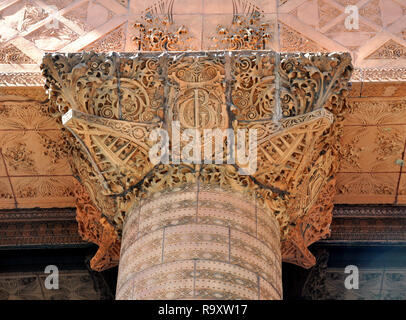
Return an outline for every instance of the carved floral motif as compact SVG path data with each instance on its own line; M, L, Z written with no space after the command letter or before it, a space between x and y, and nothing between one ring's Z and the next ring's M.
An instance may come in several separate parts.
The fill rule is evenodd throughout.
M27 185L27 181L23 181L15 185L15 192L17 198L33 198L37 197L44 198L50 198L57 197L66 198L74 196L72 188L72 183L70 179L68 179L65 181L57 179L53 177L47 178L39 177L41 178L31 178Z
M359 162L360 157L359 154L362 150L361 148L355 146L359 141L358 135L351 140L351 143L347 144L343 144L340 153L342 164L347 164L354 168L361 169Z
M346 66L351 59L350 55L340 55L332 53L328 55L329 59L326 59L324 54L315 54L311 55L305 54L287 54L282 56L280 73L281 79L281 92L280 96L283 116L292 116L302 114L314 109L318 109L325 105L329 99L340 102L340 95L348 96L348 88L342 83L349 80L351 70L346 70Z
M56 163L60 160L62 159L66 159L68 156L69 150L69 146L65 143L63 141L57 140L47 136L48 135L42 134L44 135L39 135L44 150L43 154L51 158L51 163Z
M24 64L35 64L35 61L33 60L13 45L9 44L0 49L0 63L5 63Z
M406 48L404 47L392 40L390 40L387 42L377 50L373 53L369 55L367 59L394 59L405 58L406 56Z
M0 43L5 42L15 37L20 33L27 31L31 26L46 18L48 14L44 9L27 1L22 7L11 14L2 16L0 13L0 28L2 32L0 36Z
M307 38L297 31L293 29L282 23L280 24L281 34L280 38L281 46L281 50L291 52L322 52L326 50L312 40Z
M3 155L5 158L9 166L16 170L27 170L31 172L34 168L34 161L31 156L33 152L27 149L27 144L19 142L14 145L7 148L3 151Z
M386 130L379 130L378 134L376 138L376 143L377 147L374 151L376 154L376 160L383 161L392 156L401 153L403 149L404 145L404 140L403 136L399 132L395 132Z
M246 49L253 50L258 50L265 49L272 37L272 34L270 28L271 22L263 22L263 15L258 7L246 7L248 12L244 13L240 13L235 10L236 6L236 0L233 0L233 4L234 12L231 24L228 26L217 25L217 36L213 36L211 39L212 45L211 49L236 50L242 50Z
M153 5L145 10L142 18L144 22L138 22L133 25L139 31L139 35L133 38L139 50L146 51L182 51L196 49L189 46L188 42L194 39L188 36L188 29L184 26L175 25L172 12L174 0L159 0Z
M111 32L104 37L91 44L91 45L85 48L88 51L104 52L117 51L124 51L125 35L123 26Z

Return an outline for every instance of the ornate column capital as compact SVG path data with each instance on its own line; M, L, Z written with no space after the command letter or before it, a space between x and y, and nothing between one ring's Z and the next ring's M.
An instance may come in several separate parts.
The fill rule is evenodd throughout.
M252 51L230 52L211 52L113 54L96 54L92 52L72 54L49 54L45 56L42 67L53 108L50 112L60 116L71 151L71 163L74 174L86 189L91 200L120 236L125 217L142 198L165 189L181 187L189 183L212 184L246 193L255 198L276 217L280 225L283 255L285 260L308 267L315 261L306 247L328 233L332 206L321 207L319 196L334 187L334 176L337 169L342 116L345 109L344 101L348 91L347 85L352 71L350 54L287 54L268 51ZM161 146L168 146L167 155L161 152L161 163L154 164L150 156L158 142L150 137L165 130L168 134L159 141ZM219 140L222 148L216 149L212 140L206 140L206 133L217 129L222 134ZM191 161L183 161L190 150L202 156ZM186 140L192 131L198 132L192 141L204 142L194 149L196 144ZM255 140L245 133L256 132ZM257 165L252 168L250 160L255 160Z

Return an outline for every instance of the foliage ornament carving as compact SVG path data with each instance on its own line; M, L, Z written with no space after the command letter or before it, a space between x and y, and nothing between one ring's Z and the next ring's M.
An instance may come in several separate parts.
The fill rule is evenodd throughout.
M75 54L46 54L42 67L52 105L50 112L61 118L65 129L65 136L70 146L71 164L74 174L85 188L91 201L101 213L99 223L110 236L103 254L116 247L126 215L143 199L154 193L197 182L227 188L250 195L275 215L280 225L283 257L288 261L306 267L314 265L314 258L307 250L307 246L328 234L332 207L331 199L333 194L340 147L341 126L352 68L350 56L346 54L280 54L268 51L112 54L79 53ZM176 161L180 151L175 149L174 133L183 134L188 129L229 129L237 135L238 130L256 129L256 154L259 165L256 171L249 171L244 163L188 162ZM155 142L149 136L155 129L168 130L169 162L153 164L148 155ZM111 258L104 258L94 263L100 270L109 266L114 262L113 253ZM236 146L249 151L251 140L246 134L244 146ZM227 144L221 146L227 154ZM215 152L208 157L214 161ZM181 148L186 144L182 139Z
M263 22L263 11L258 7L247 1L241 0L232 0L233 8L233 17L230 25L226 27L222 25L217 25L217 35L212 37L211 40L213 44L211 49L236 50L242 50L246 49L251 50L261 50L266 49L266 46L273 36L270 30L270 22Z
M173 17L173 10L174 0L165 1L161 0L145 10L142 17L143 22L138 22L133 25L138 31L138 35L133 38L134 41L140 51L174 51L193 50L194 48L190 46L190 42L194 39L188 35L188 29L182 25L175 25Z

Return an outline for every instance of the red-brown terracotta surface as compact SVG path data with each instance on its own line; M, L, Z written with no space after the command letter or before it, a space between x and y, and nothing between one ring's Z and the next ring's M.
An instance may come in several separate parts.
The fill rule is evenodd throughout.
M282 299L281 261L278 224L276 220L242 195L225 192L220 189L193 185L186 189L162 193L142 202L141 206L135 208L126 222L123 235L117 287L117 299ZM267 219L262 219L261 227L257 224L259 215L267 215Z

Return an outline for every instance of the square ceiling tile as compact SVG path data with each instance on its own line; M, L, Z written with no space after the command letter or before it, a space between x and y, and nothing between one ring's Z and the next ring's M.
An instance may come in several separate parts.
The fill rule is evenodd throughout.
M25 39L30 41L34 44L37 49L48 52L57 51L61 49L69 44L79 38L79 34L72 30L65 24L55 19L49 23L42 26L34 31L25 36Z
M59 290L46 290L44 287L44 292L45 300L100 300L100 294L95 288L92 277L90 275L87 271L72 271L68 273L59 273ZM41 284L45 283L46 276L40 276Z
M23 274L19 275L4 275L0 277L0 300L43 300L43 296L40 284L39 279L36 275L26 275Z
M382 126L390 124L406 124L406 99L402 98L388 98L380 97L378 98L351 98L348 102L348 110L344 117L344 125L382 125Z
M406 300L406 291L404 290L399 290L395 289L397 290L382 290L381 296L382 296L381 300Z
M18 208L28 208L41 207L45 208L60 207L75 207L75 198L73 193L74 187L74 178L70 176L60 176L58 177L10 177L16 195L17 205Z
M66 20L60 19L63 21L73 29L78 31L76 28L79 27L82 32L78 33L88 32L104 24L110 20L114 15L126 12L126 10L116 3L119 3L113 0L107 3L91 1L84 1L70 10L64 13L63 17L70 22L66 22ZM109 8L109 3L114 5L115 8L110 7ZM114 9L115 9L119 12L114 12Z
M290 23L286 21L284 22L279 22L279 33L280 51L283 52L327 52L327 49L320 45L319 41L317 42L310 36L305 35L302 30L294 28L288 24Z
M34 2L27 0L17 1L13 4L7 7L0 11L0 44L8 41L29 30L38 23L49 16L49 13Z
M277 9L276 0L258 0L254 1L238 0L225 0L221 1L215 0L203 0L203 13L206 14L233 14L233 13L242 15L245 14L250 14L254 12L271 13L276 13Z
M173 5L173 9L172 13L175 14L190 14L201 15L203 12L203 4L204 0L196 0L192 1L188 0L174 0ZM168 3L171 1L167 1ZM219 4L221 3L219 0Z
M405 270L389 270L385 272L383 282L383 290L399 290L406 291L406 274Z
M47 111L48 105L44 105L37 103L17 102L15 103L0 103L0 130L35 130L52 129L59 130L59 126L55 118L52 118Z
M63 144L62 132L58 130L47 130L45 131L14 131L10 132L4 131L0 131L0 140L2 147L2 152L7 168L9 176L17 176L56 175L71 175L71 170L67 160L67 152Z
M343 134L341 151L342 157L340 161L340 172L400 172L401 167L399 163L402 159L406 138L406 126L400 125L385 125L383 126L345 126L343 130Z
M399 177L399 173L337 173L336 194L333 203L340 204L374 204L378 203L383 204L394 204L395 201L397 185Z
M168 1L150 0L130 0L130 14L137 15L143 14L147 11L153 14L160 15L170 13L174 13L173 8L171 11L170 7L171 1L167 0ZM192 6L189 6L188 11L192 8L201 8L201 0L191 1L189 2L196 2L196 4ZM175 6L176 0L173 4L173 7Z

